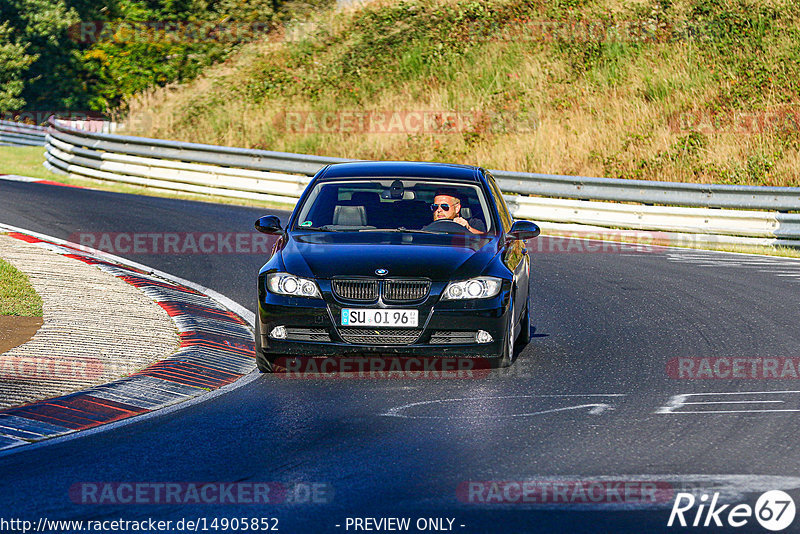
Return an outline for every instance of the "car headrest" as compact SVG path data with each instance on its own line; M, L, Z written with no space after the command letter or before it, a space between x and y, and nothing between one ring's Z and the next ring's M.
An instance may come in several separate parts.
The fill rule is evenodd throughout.
M362 191L353 193L351 199L352 203L356 205L372 205L376 204L380 202L379 194L376 192L368 192Z
M462 205L461 208L460 213L463 218L468 220L473 217L472 216L471 208L467 206Z
M340 205L335 207L333 219L333 225L352 226L365 226L367 221L365 206L346 206Z

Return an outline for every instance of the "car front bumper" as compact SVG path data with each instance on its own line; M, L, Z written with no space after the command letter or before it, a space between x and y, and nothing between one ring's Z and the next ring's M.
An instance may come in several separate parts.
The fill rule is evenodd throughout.
M376 332L368 342L349 342L344 338L354 329L341 325L341 310L346 307L352 309L360 306L321 299L310 299L299 297L286 297L265 291L260 291L258 316L262 351L270 359L280 356L313 357L326 357L360 355L365 356L395 355L434 358L495 358L499 356L506 341L509 307L509 291L504 288L495 298L477 300L438 302L438 295L417 306L388 306L393 309L418 309L420 322L416 329L358 327L362 330ZM414 340L409 343L382 343L382 336L405 332ZM288 339L276 339L269 334L278 326L283 326L289 333ZM493 340L487 343L478 343L473 336L480 330L488 332ZM363 308L375 308L375 305L362 305Z

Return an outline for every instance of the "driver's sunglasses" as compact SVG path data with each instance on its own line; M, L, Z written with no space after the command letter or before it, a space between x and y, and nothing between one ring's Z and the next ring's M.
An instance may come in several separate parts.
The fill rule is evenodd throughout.
M447 203L438 204L432 203L434 204L430 204L431 212L435 212L440 206L443 211L449 211L451 207L451 205Z

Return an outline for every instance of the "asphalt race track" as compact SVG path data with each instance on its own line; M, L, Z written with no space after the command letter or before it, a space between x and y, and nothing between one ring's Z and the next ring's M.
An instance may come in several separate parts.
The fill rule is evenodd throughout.
M474 379L288 379L266 374L226 394L159 416L69 440L32 446L0 456L0 507L3 517L94 520L189 520L221 518L277 518L279 532L356 532L353 518L410 518L412 527L419 518L440 518L456 532L617 532L716 531L712 528L666 528L676 492L720 493L720 502L751 505L766 490L784 490L800 503L800 383L792 379L675 379L667 369L674 358L800 358L800 261L672 249L638 251L628 246L590 252L574 247L548 253L548 238L531 241L534 338L511 368ZM70 240L78 233L252 232L253 221L268 210L118 194L37 184L0 181L0 222ZM207 504L85 504L69 493L77 484L98 483L276 483L289 490L284 502ZM257 271L267 258L260 254L118 254L209 287L254 310ZM661 490L656 501L622 502L607 493L595 502L546 499L545 503L520 503L512 490L497 502L478 502L489 497L490 480L506 490L523 481L566 483L572 490L583 483L652 483ZM723 531L768 532L751 517L745 527ZM786 532L800 532L799 517Z

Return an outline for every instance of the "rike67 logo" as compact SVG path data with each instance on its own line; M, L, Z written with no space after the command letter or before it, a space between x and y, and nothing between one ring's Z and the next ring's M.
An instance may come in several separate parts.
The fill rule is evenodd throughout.
M697 499L694 494L681 492L676 495L667 526L696 527L729 527L738 528L747 525L754 518L764 528L770 531L781 531L789 527L794 520L796 511L795 504L791 496L781 490L772 490L764 493L757 500L754 508L747 504L719 504L719 493L715 493L710 500L708 494L703 494Z

